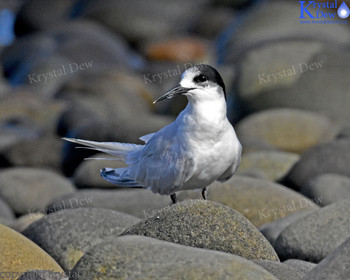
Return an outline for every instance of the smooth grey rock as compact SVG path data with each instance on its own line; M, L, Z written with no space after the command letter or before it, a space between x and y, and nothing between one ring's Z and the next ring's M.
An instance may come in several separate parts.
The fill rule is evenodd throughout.
M62 267L66 271L71 269L86 251L104 239L112 236L116 236L121 233L127 228L139 221L139 219L133 216L111 210L94 208L81 208L77 209L72 209L64 210L48 215L41 219L33 223L24 230L22 234L37 244L52 256Z
M171 199L167 196L162 196L143 189L137 189L135 190L128 189L124 190L79 190L74 194L61 197L52 202L47 208L54 212L63 209L82 207L92 207L110 209L129 214L138 217L142 219L150 216L159 209L163 208L171 204Z
M236 127L237 134L245 151L252 151L266 148L287 151L287 152L300 153L313 146L330 140L334 137L335 133L332 134L332 124L328 118L322 115L301 110L281 108L271 109L249 115L238 123Z
M347 213L350 206L350 199L346 199L332 204L318 210L306 216L299 219L285 228L279 235L274 244L275 249L282 261L283 260L294 258L315 262L319 262L342 243L350 236L350 217Z
M201 14L196 23L194 28L196 32L201 36L211 39L215 40L222 31L231 23L233 19L236 15L235 10L230 8L226 6L210 6L205 9ZM229 1L227 2L233 3L237 3Z
M252 8L240 24L239 28L234 30L229 40L225 54L226 62L235 63L237 58L241 57L245 50L249 50L254 46L262 46L268 42L287 42L286 46L292 41L297 40L305 44L306 42L305 38L309 38L310 46L316 41L321 42L326 45L330 42L335 42L339 46L347 46L350 39L350 33L345 25L337 24L301 24L299 19L301 7L299 2L281 1L275 1L271 2L262 2ZM301 59L307 48L305 47L298 49L298 53L294 52L289 53L287 48L284 53L273 53L275 58L279 56L282 57L285 53L287 57L293 56ZM266 66L273 67L271 60L267 60ZM309 6L308 10L315 14L317 9L313 9ZM269 57L261 57L259 61L271 58ZM302 62L306 62L304 59Z
M59 1L49 0L48 1L42 0L33 0L23 4L20 10L16 19L16 31L20 34L26 34L27 32L35 30L35 31L40 30L46 29L51 27L59 21L69 20L71 14L72 14L74 6L77 4L77 0L72 1L68 0Z
M23 60L27 60L26 64L28 73L23 82L28 89L35 93L43 98L50 99L54 99L54 97L61 89L65 84L69 80L73 78L70 65L71 65L75 68L76 62L72 62L72 60L62 55L56 54L52 54L48 56L44 55L41 57L35 57L26 58ZM76 71L76 76L83 71ZM50 37L48 34L46 37Z
M145 219L126 230L122 235L141 235L188 246L208 249L230 253L238 255L248 259L265 259L278 261L278 258L272 247L258 230L240 213L221 204L209 201L199 200L187 200L159 210L154 213L152 217Z
M260 227L259 228L260 231L273 246L275 242L279 235L285 228L299 219L310 214L311 213L315 211L316 210L309 210L307 211L300 211L287 216L265 224Z
M0 66L0 95L2 95L6 93L9 89L8 85L4 77L3 72L3 68L4 67ZM0 49L0 53L2 49L2 48L1 46Z
M99 153L91 157L91 159L83 161L77 168L74 173L73 180L74 184L79 188L118 188L118 186L107 181L102 178L100 174L100 170L105 167L114 168L126 167L126 164L124 162L118 161L112 156L107 154ZM99 158L105 159L107 160L99 160Z
M83 256L70 273L72 279L90 280L95 279L93 275L98 275L100 280L129 278L137 280L140 279L194 279L221 279L244 280L278 280L275 277L257 265L245 259L235 255L209 250L189 247L142 236L124 236L104 241L90 250Z
M312 200L280 184L261 179L235 175L231 179L223 183L217 182L212 183L208 190L208 199L212 201L220 203L238 211L244 215L254 226L258 227L264 224L300 211L314 210L319 208L316 200ZM191 198L202 199L200 191L182 191L178 197L179 201Z
M47 57L51 54L54 53L58 45L55 38L47 36L47 34L40 32L35 32L22 37L16 37L16 40L13 41L11 45L7 46L0 54L0 58L6 72L9 80L13 80L17 84L21 84L27 81L29 82L31 77L34 73L28 71L37 61L43 58ZM38 97L38 93L34 93ZM22 71L18 71L21 69L22 68ZM31 76L27 76L31 74Z
M19 37L9 46L4 50L1 56L5 69L9 74L9 78L14 80L20 84L26 84L28 89L33 90L36 94L46 98L53 96L64 87L65 83L77 76L87 73L100 73L111 68L128 70L133 69L141 69L145 66L142 58L137 53L132 51L124 39L117 34L111 32L102 25L94 21L90 21L79 19L72 21L66 21L56 22L44 31L32 33L28 34L25 38Z
M16 129L17 134L21 136L21 139L31 139L36 138L44 134L49 133L55 134L56 126L58 118L65 108L65 104L61 101L57 100L44 99L35 92L21 90L17 90L3 96L0 96L0 124L6 124L11 127ZM18 102L19 99L22 102Z
M324 206L328 205L335 202L348 198L350 198L350 177L345 176L336 174L323 174L318 176L313 179L307 184L303 186L300 190L300 192L307 196L311 198L318 197L322 199L320 204Z
M139 0L135 0L117 3L110 0L105 0L97 2L89 2L83 14L88 18L102 23L118 34L120 34L132 42L137 43L154 40L158 38L173 37L184 32L195 23L196 19L200 16L201 12L207 5L209 1L187 0L161 2L153 0L146 3ZM159 9L154 9L155 5Z
M350 238L349 238L337 248L333 251L327 255L327 257L322 260L318 265L305 276L304 280L348 280L350 276L350 265L349 261L350 249Z
M24 214L33 212L44 209L48 203L57 198L67 194L71 194L75 192L75 187L68 179L50 170L34 168L15 167L4 169L0 172L0 195L11 207L16 214Z
M337 139L348 139L349 141L350 137L350 126L346 126L340 129L339 130L338 134L337 135Z
M237 72L237 78L234 91L239 93L239 99L245 106L247 112L254 112L279 107L286 107L321 113L326 115L341 124L347 124L350 119L350 114L347 109L350 105L350 97L346 90L350 85L350 80L341 74L350 67L350 50L339 48L331 48L318 42L301 40L288 40L284 41L280 40L263 44L249 50L246 55L241 55L240 68ZM337 81L332 86L329 80Z
M237 175L250 176L269 180L273 181L277 181L285 176L296 162L299 160L299 155L292 153L288 153L280 151L260 151L258 152L254 152L244 153L242 157L241 162L237 171L236 172Z
M21 167L30 167L50 169L60 172L61 168L61 152L63 145L63 140L58 137L54 135L43 135L36 139L26 139L21 141L16 145L11 146L7 150L3 152L3 155L6 159L12 166Z
M31 213L23 215L19 217L7 225L11 228L17 231L17 232L21 232L28 226L32 223L40 219L46 215L44 213L40 213L36 212L38 213Z
M81 74L89 73L98 74L108 69L129 70L135 69L140 70L144 68L144 62L141 56L136 52L131 49L125 40L125 37L121 37L118 33L112 32L102 24L95 21L77 19L70 22L62 22L50 28L48 32L48 36L53 36L59 45L55 52L55 54L68 58L70 61L66 68L68 76L77 76Z
M282 280L302 280L305 274L295 268L283 263L266 260L253 260L253 262L257 264L269 272L277 278L277 279Z
M283 263L293 267L297 269L299 271L304 273L305 274L309 272L314 268L316 267L316 264L309 262L301 260L295 259L289 259L283 262Z
M327 173L332 173L350 177L350 170L348 167L350 160L350 140L337 140L329 143L322 144L312 148L303 153L300 159L293 167L287 175L284 181L295 188L298 189L308 184L309 181L320 175Z
M0 197L0 218L8 220L13 220L15 217L14 213L11 208L7 203L7 202Z

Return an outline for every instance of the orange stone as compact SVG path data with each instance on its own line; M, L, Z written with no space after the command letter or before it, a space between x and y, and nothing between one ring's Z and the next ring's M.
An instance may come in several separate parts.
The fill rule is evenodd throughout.
M147 50L147 54L148 58L154 60L158 60L178 62L182 62L197 61L202 59L207 55L207 50L205 44L199 40L192 38L188 38L184 39L178 39L158 42L150 45Z

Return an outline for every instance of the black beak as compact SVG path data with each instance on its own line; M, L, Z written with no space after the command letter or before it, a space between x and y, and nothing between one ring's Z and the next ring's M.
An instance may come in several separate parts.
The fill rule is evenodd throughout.
M180 84L178 85L172 89L171 89L165 93L153 102L153 104L154 104L163 100L171 98L175 96L184 94L193 89L194 88L188 88L182 87Z

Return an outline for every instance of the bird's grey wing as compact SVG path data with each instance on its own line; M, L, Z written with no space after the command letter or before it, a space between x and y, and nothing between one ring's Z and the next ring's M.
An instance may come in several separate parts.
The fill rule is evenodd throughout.
M152 137L138 156L138 160L137 164L132 164L132 172L136 181L142 183L143 187L150 188L154 193L167 194L172 194L176 188L181 186L190 179L194 171L195 163L190 154L186 152L186 147L176 135L176 127L172 125L169 125L158 132Z

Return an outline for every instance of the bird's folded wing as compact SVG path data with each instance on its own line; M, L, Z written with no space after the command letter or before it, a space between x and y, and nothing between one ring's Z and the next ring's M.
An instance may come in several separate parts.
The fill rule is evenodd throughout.
M154 192L158 192L161 194L170 194L176 186L181 186L190 179L194 172L195 167L195 163L190 154L186 152L185 148L176 136L169 131L170 133L155 134L142 151L140 151L134 154L132 153L127 156L130 164L131 171L136 181L141 183L145 188L150 187Z
M171 194L178 186L182 186L185 182L189 180L193 174L194 170L194 162L190 158L186 157L174 157L168 154L165 154L164 157L158 158L157 156L156 158L152 156L144 159L138 167L135 178L138 182L142 182L142 185L147 188L151 188L155 192L162 194Z

